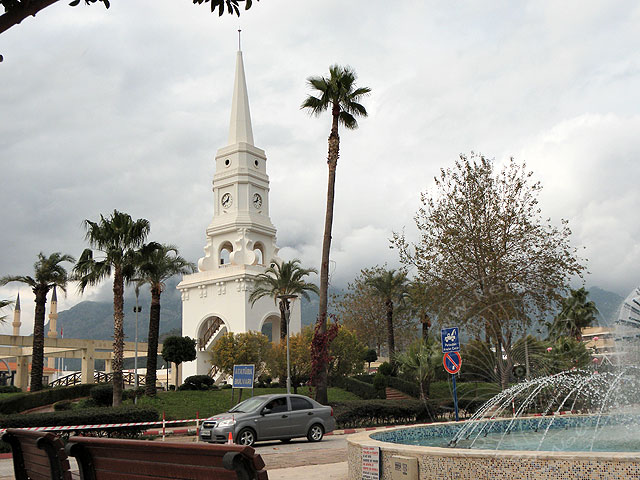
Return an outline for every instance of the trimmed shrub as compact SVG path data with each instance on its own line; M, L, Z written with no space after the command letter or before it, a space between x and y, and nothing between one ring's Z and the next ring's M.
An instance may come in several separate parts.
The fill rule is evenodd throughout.
M58 402L57 402L53 405L54 411L58 411L71 410L73 407L73 403L69 400L63 400Z
M15 386L11 385L6 385L4 386L0 386L0 394L12 393L16 393L21 392L21 389Z
M98 406L95 401L91 398L86 398L81 400L77 403L76 407L80 409L94 408L98 407Z
M63 426L109 424L137 422L148 422L157 421L159 417L158 411L150 407L123 406L115 408L97 408L33 414L17 414L0 417L0 428L17 428L47 426ZM84 435L93 435L124 436L128 437L135 436L149 427L144 426L113 429L79 430Z
M96 385L92 384L81 384L72 386L47 389L36 392L19 394L0 400L0 414L8 414L17 413L47 405L51 405L59 401L69 399L69 400L88 396L90 391Z
M125 389L123 392L123 400L127 400L137 398L135 397L139 398L145 395L145 387L138 387L137 389L133 388L134 389Z
M214 385L214 379L207 375L195 375L187 377L182 385L177 390L207 390Z
M111 406L113 399L113 384L101 384L93 387L90 391L90 397L95 401L98 406Z
M378 368L378 373L379 373L387 377L393 375L394 371L392 365L388 362L383 362Z
M443 412L434 402L423 403L417 400L390 401L386 400L370 400L339 403L332 404L338 428L350 428L413 423L424 423L438 420Z
M385 389L378 390L372 385L350 377L334 378L333 384L338 387L342 388L354 394L363 399L382 399L386 398Z
M378 373L374 376L372 385L374 389L378 391L385 390L388 384L387 377L379 373Z

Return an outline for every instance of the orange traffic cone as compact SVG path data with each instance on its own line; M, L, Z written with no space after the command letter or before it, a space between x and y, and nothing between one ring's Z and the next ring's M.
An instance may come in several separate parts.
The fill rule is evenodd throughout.
M233 441L232 432L229 432L228 435L228 439L227 444L231 444L235 443Z

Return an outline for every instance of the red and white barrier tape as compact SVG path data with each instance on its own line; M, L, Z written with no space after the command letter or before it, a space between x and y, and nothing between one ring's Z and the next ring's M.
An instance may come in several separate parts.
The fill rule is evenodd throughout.
M149 422L136 422L112 424L79 425L75 426L55 426L33 427L25 427L19 429L34 431L63 431L86 430L94 430L108 428L115 428L137 426L158 426L172 424L176 424L193 423L197 421L197 419L189 419L185 420L177 420ZM0 434L2 434L8 429L0 429Z

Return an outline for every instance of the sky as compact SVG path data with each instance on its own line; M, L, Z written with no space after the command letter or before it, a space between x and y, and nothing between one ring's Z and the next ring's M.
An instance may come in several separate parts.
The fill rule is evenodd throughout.
M327 75L330 64L350 65L358 73L358 84L373 90L363 102L369 114L355 131L341 131L341 154L338 164L330 283L342 288L363 269L377 264L398 267L397 252L388 247L392 232L405 230L410 239L416 236L413 217L420 206L420 192L433 190L433 177L453 164L459 154L481 153L501 165L511 156L526 164L543 186L540 199L543 214L557 224L566 218L573 232L571 242L588 262L585 282L626 296L640 281L640 188L640 87L640 4L635 1L432 1L326 0L322 2L261 0L239 17L212 15L207 5L193 5L189 0L113 0L109 11L99 4L71 7L62 0L0 36L0 191L3 209L0 243L0 276L30 274L38 252L64 252L78 257L85 247L83 221L117 209L151 222L151 240L176 244L183 255L194 262L203 255L206 228L213 214L212 182L215 152L227 143L238 31L242 29L242 46L256 147L266 150L270 180L270 209L283 259L300 258L305 266L319 268L326 196L328 114L316 118L301 110L309 75ZM108 283L79 296L73 284L59 302L61 311L83 300L109 300L112 286ZM28 288L12 283L0 289L0 298L13 299L20 290L25 328L33 321L33 296Z

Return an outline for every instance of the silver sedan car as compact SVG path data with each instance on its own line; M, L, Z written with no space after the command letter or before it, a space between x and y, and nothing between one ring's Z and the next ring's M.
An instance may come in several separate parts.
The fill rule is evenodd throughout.
M278 439L284 442L289 442L292 438L305 437L311 442L321 441L325 433L335 430L335 421L332 407L322 405L310 398L303 395L271 394L252 397L240 403L227 412L209 418L203 421L199 434L202 441L213 443L226 443L231 432L233 443L251 446L257 441Z

